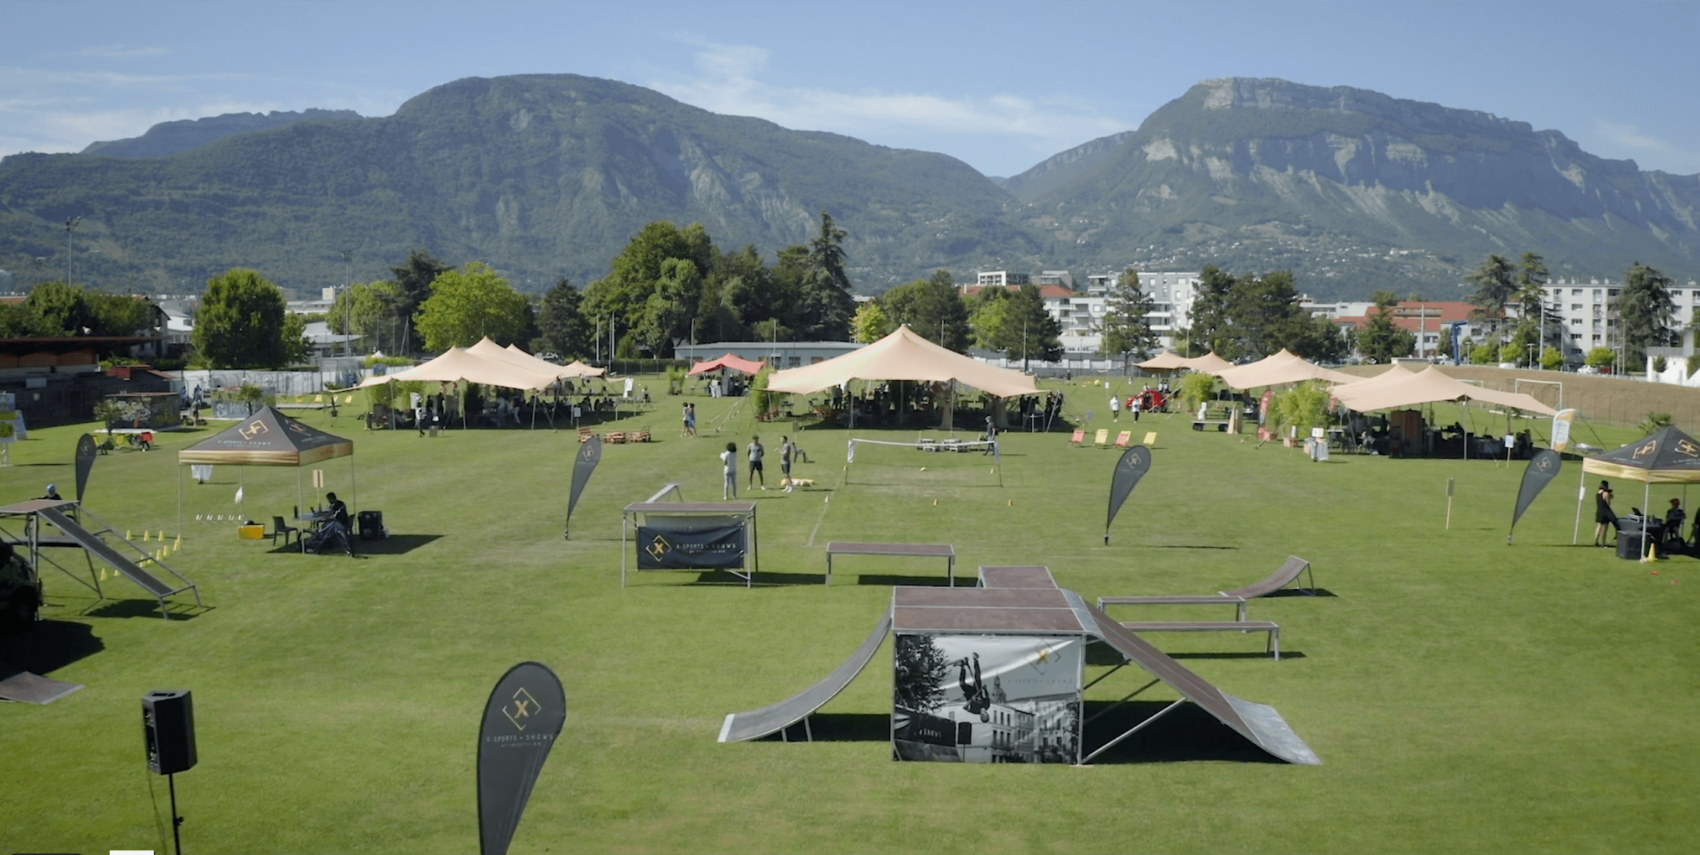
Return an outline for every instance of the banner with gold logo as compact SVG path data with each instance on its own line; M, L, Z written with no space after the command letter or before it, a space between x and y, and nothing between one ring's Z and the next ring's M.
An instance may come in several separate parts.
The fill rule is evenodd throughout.
M1561 467L1562 461L1561 455L1556 451L1548 449L1541 449L1534 452L1524 473L1511 524L1512 531L1526 510L1551 481L1556 477ZM1508 534L1508 544L1512 535Z
M98 447L92 435L84 433L78 440L75 452L75 477L76 497L79 502L83 500L85 489L93 467L98 455Z
M478 812L482 855L503 855L507 850L544 762L564 725L566 705L562 684L548 667L536 662L521 662L502 676L488 699L480 730L477 767Z
M1571 431L1578 411L1572 407L1558 411L1553 417L1552 436L1551 447L1553 451L1564 452L1569 448Z
M1109 544L1109 528L1123 503L1149 469L1151 456L1150 449L1143 445L1137 445L1127 449L1117 462L1113 476L1104 539L1105 544Z
M637 527L637 565L640 570L669 569L722 569L743 567L747 547L746 526L740 522L727 525L678 527L647 525Z

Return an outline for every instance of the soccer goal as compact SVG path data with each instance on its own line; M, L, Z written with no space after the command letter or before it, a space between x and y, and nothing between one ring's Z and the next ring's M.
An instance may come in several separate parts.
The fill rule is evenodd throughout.
M852 438L848 442L845 483L872 484L898 486L1002 486L1001 457L997 441L920 438L912 441L901 441Z

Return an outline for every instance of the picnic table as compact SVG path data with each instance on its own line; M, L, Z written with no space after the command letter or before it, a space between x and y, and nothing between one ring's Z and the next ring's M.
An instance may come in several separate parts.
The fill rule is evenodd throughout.
M954 547L950 545L895 543L834 542L827 543L826 555L827 562L825 584L830 585L834 555L880 555L906 557L944 557L947 562L947 576L950 586L954 587L954 570L955 554Z

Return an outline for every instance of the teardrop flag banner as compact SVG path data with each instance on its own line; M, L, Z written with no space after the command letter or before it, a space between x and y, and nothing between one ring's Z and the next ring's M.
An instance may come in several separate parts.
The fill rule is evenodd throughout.
M87 482L98 454L98 448L92 435L84 433L78 440L75 453L75 483L77 501L82 502Z
M582 443L575 459L567 513L567 524L563 537L570 537L570 518L584 488L599 463L602 453L602 440L593 434L586 442Z
M1136 445L1127 449L1118 460L1113 474L1104 539L1106 545L1109 541L1109 528L1125 500L1149 469L1151 458L1151 450L1143 445Z
M1526 469L1521 484L1508 537L1508 545L1512 540L1515 526L1526 510L1546 486L1557 476L1562 464L1562 456L1557 452L1547 448L1535 451Z
M566 713L564 690L555 674L547 666L529 661L513 666L497 683L486 704L479 736L477 767L478 812L482 855L505 855L545 760L563 727Z

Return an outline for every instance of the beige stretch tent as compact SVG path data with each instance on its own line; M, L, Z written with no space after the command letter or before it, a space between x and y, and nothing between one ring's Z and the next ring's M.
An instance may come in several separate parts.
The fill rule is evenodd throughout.
M396 381L468 382L505 388L530 390L546 388L556 380L556 376L525 368L510 361L485 357L459 347L451 347L448 351L425 363L398 372L369 378L361 383L360 388Z
M593 367L580 360L575 360L562 368L562 376L571 379L586 377L597 377L605 374L606 369Z
M1585 481L1588 473L1645 483L1642 510L1651 517L1655 509L1649 508L1651 483L1680 484L1700 483L1700 442L1674 426L1667 426L1636 442L1584 460L1577 509L1577 533L1573 535L1573 546L1577 541L1581 508L1586 489ZM1643 550L1651 549L1651 545L1644 543Z
M1556 415L1556 411L1528 394L1489 390L1459 381L1430 366L1423 371L1395 381L1385 381L1372 385L1362 381L1336 387L1332 392L1345 406L1361 412L1415 406L1427 403L1475 400L1546 416ZM1391 370L1370 380L1380 381L1392 374Z
M1248 389L1268 386L1292 384L1315 379L1342 384L1359 380L1355 376L1327 369L1309 362L1284 349L1257 362L1220 371L1214 373L1230 386L1237 389Z
M1224 371L1234 368L1234 364L1218 355L1213 350L1203 356L1184 359L1184 366L1198 372L1218 376Z
M868 380L936 382L959 382L1000 398L1040 393L1032 377L1012 370L995 367L954 352L927 340L904 325L889 335L865 347L816 364L776 372L769 378L769 391L808 394L855 380Z
M1161 371L1170 371L1190 368L1189 360L1172 351L1166 351L1157 356L1137 364L1138 367L1144 370Z
M357 482L355 478L352 441L311 427L284 414L273 406L267 406L233 426L179 452L179 501L178 530L181 535L183 496L182 466L197 464L248 466L288 466L298 468L297 508L303 504L302 466L340 457L349 457L351 484L351 509L357 506Z

